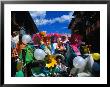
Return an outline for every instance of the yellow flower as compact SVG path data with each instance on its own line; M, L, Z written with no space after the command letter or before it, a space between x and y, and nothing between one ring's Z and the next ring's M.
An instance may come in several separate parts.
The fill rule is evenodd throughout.
M51 60L51 63L46 64L46 67L50 68L51 67L55 67L56 64L57 66L57 62L53 57Z
M40 35L45 37L46 36L46 32L44 31L43 31L39 33Z
M46 67L49 68L51 67L51 64L46 64Z
M57 66L57 61L54 59L52 59L51 65L53 68L56 64Z

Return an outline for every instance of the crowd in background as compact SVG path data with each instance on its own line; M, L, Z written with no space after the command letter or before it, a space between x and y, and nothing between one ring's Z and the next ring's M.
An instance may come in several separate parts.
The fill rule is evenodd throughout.
M84 76L89 77L100 76L100 54L98 53L91 53L91 46L86 44L87 43L83 42L83 36L82 36L79 34L73 34L70 36L66 34L60 34L56 33L48 34L44 31L31 35L27 34L22 35L21 40L18 32L13 32L12 36L11 45L11 76L14 77L55 77L77 77Z

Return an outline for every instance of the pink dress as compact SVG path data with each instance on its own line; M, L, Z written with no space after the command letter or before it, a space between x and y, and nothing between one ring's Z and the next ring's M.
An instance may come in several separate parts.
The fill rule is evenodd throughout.
M71 46L76 54L79 55L81 55L80 51L77 46L79 45L76 44L72 44Z

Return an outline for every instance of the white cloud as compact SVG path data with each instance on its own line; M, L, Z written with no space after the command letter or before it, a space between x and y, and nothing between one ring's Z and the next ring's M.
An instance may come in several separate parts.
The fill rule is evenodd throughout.
M44 19L46 15L46 11L30 11L31 16L34 18L38 17L39 18Z
M48 24L52 24L54 22L52 20L42 19L35 19L36 26L37 25L43 25Z
M67 15L62 15L61 17L57 17L53 19L45 19L46 13L46 11L39 11L33 12L31 11L30 13L34 20L36 24L37 25L41 25L52 24L56 22L62 23L66 21L71 21L71 19L73 18L72 14L73 16L73 12L71 12Z
M71 16L73 15L74 11L72 11L68 14Z

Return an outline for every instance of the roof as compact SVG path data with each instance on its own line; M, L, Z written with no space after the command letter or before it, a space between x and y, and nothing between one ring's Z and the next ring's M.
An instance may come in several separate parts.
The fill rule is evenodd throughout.
M33 33L37 33L39 31L31 16L29 12L27 11L13 11L11 12L12 22L11 21L12 29L11 27L12 31L18 31L21 29L19 28L23 26L26 30L26 32L32 34Z

